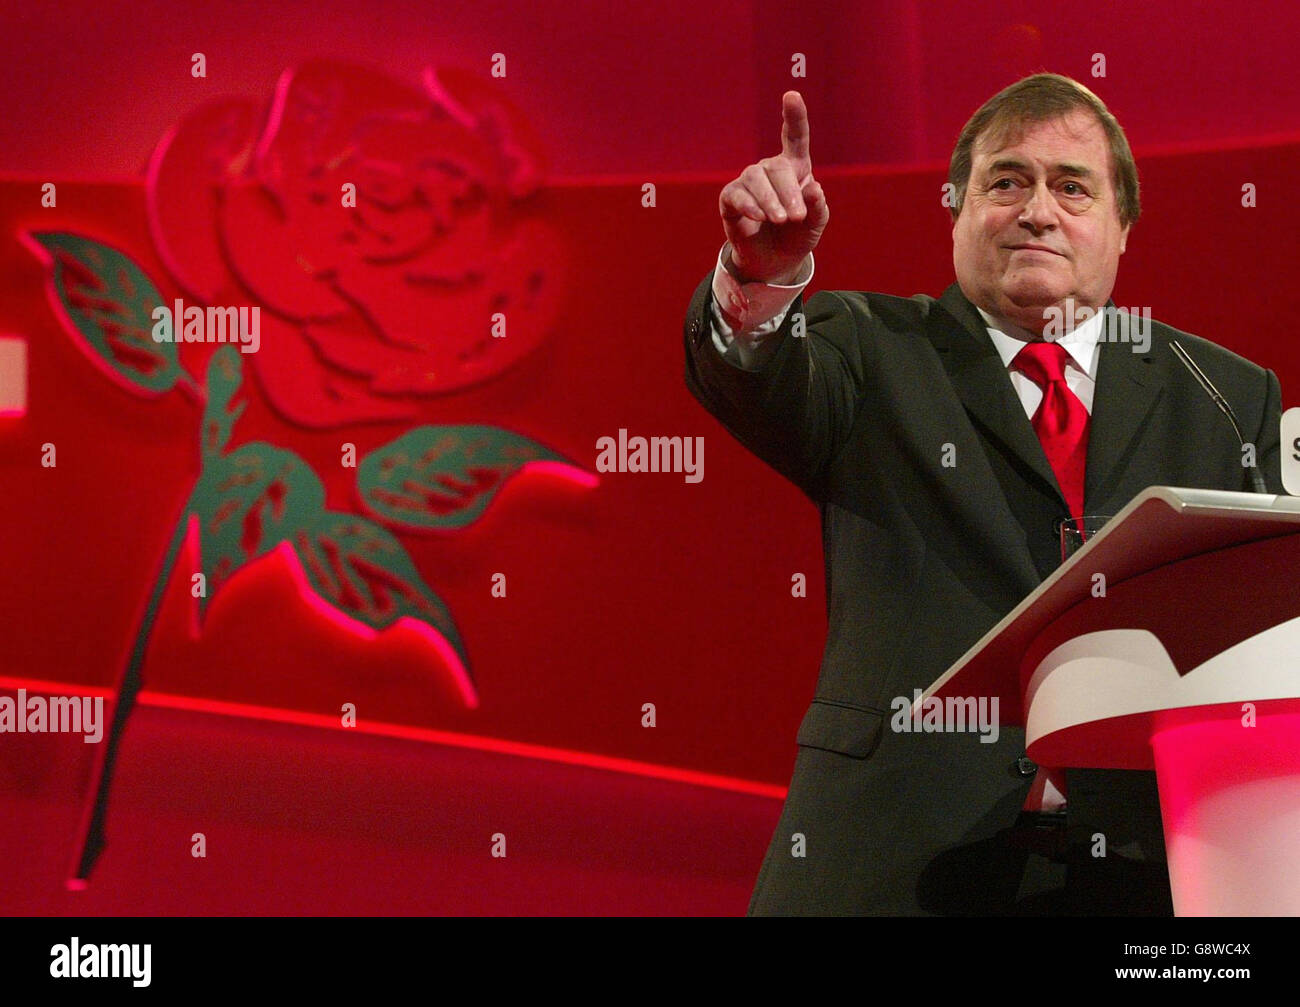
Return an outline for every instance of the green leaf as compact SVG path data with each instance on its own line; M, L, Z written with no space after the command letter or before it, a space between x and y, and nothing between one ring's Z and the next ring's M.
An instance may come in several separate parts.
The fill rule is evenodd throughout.
M189 512L199 516L201 565L207 584L206 597L200 599L200 615L216 592L242 567L286 543L295 551L312 592L332 607L376 631L387 628L408 616L436 630L455 651L468 677L468 656L447 606L429 589L403 547L388 531L359 516L325 511L323 485L309 466L297 455L262 442L250 442L228 455L209 457L190 501Z
M240 352L230 345L223 345L214 353L209 362L206 380L207 397L204 414L202 437L202 451L205 456L218 456L229 440L233 426L246 407L246 403L241 403L234 409L229 409L229 404L240 387L242 380L242 361Z
M180 366L175 342L154 342L152 311L163 304L162 296L144 272L122 251L71 232L30 232L30 238L38 245L50 271L54 294L62 310L61 314L72 334L83 340L95 363L129 390L160 394L169 390L186 375Z
M387 628L403 617L411 617L436 629L449 643L467 668L469 662L462 640L446 605L426 586L408 554L394 536L381 527L356 515L326 511L317 515L295 533L292 542L313 591L342 612L377 630Z
M413 529L456 529L468 525L481 515L504 483L530 462L550 461L573 465L561 455L508 430L489 426L420 426L367 455L358 467L357 482L364 505L380 518L395 527Z
M190 511L200 519L201 565L207 584L206 598L200 598L200 613L206 609L206 604L235 572L254 559L266 554L314 519L324 508L324 488L313 471L298 456L262 442L252 442L227 455L208 458L191 498Z

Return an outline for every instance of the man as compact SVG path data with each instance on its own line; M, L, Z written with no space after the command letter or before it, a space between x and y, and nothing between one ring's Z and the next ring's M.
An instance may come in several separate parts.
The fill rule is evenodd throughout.
M798 732L798 753L785 807L755 887L750 913L1029 913L1168 914L1171 909L1153 773L1073 772L1034 784L1037 769L1023 757L1024 730L1003 726L991 745L972 733L901 733L889 729L892 702L927 686L1060 564L1059 522L1086 514L1112 515L1150 484L1246 490L1245 453L1227 422L1169 348L1176 337L1235 409L1271 492L1280 492L1280 388L1275 375L1213 344L1154 321L1126 330L1110 299L1121 254L1140 211L1137 171L1122 129L1093 92L1065 77L1043 73L1014 83L977 110L958 140L950 165L955 282L939 298L831 291L801 298L814 268L811 254L830 219L826 195L812 174L807 111L797 91L783 96L782 152L746 168L719 196L726 244L690 304L685 329L687 386L738 440L801 488L821 509L830 625L815 696ZM1095 834L1106 836L1106 857L1093 857Z

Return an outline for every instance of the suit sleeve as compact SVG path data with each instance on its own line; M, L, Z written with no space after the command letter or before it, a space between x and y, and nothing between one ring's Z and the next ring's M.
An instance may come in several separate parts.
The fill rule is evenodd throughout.
M1280 383L1273 370L1265 370L1264 403L1260 427L1253 438L1257 451L1257 464L1270 494L1284 494L1281 476L1281 447L1280 443L1281 399Z
M805 303L802 294L794 300L778 331L767 338L778 341L776 352L759 368L746 370L719 354L711 339L712 273L697 288L687 313L685 328L685 380L690 392L739 442L794 483L817 504L825 499L827 470L846 444L861 401L869 360L865 359L870 344L859 335L865 315L855 316L842 297L832 292L818 292ZM802 323L804 335L795 335L795 325Z

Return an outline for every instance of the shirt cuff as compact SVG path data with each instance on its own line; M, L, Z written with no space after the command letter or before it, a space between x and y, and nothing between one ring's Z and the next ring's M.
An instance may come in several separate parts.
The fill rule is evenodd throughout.
M730 335L753 332L765 323L784 313L811 280L815 269L812 253L808 255L794 284L785 285L756 282L741 283L726 267L731 249L730 242L725 242L720 252L712 283L715 304L720 308Z
M717 352L743 369L760 369L775 353L780 341L766 338L781 328L787 311L799 294L811 280L816 267L811 252L795 284L783 285L754 282L742 284L724 267L730 252L730 243L724 243L713 276L711 312L711 337Z

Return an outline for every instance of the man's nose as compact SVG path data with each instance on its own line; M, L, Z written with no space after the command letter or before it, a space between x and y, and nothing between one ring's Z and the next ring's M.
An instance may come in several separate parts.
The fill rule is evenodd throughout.
M1018 224L1037 233L1056 224L1057 205L1045 183L1039 183L1030 190L1028 199L1018 218Z

